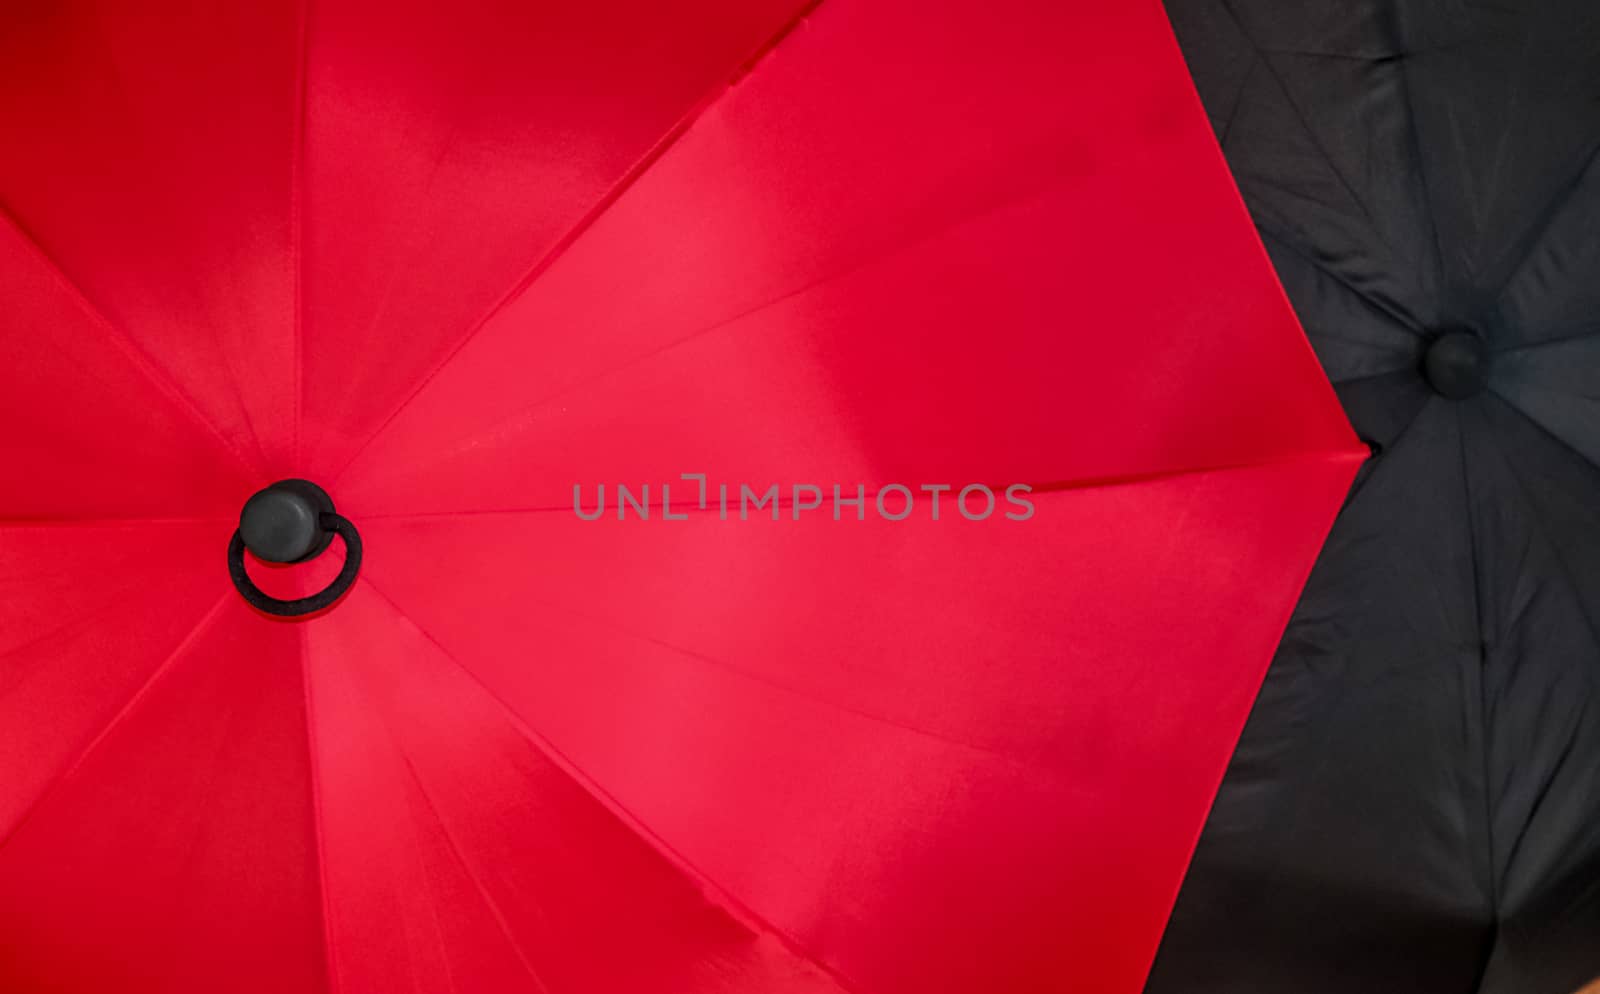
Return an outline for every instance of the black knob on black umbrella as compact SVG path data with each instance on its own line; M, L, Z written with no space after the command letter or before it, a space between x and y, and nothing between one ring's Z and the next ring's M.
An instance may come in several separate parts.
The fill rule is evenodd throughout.
M247 601L260 610L279 617L295 617L313 613L333 604L345 593L358 575L363 550L358 532L348 520L337 514L331 497L322 488L306 480L290 479L279 481L251 496L241 512L239 528L234 534L228 550L229 574L236 588ZM292 600L274 599L257 588L246 571L243 551L247 549L260 560L276 563L298 563L314 558L327 548L337 533L346 545L346 559L338 576L325 590L309 597Z
M1445 397L1458 400L1470 397L1481 391L1487 383L1489 371L1489 355L1483 340L1475 334L1465 331L1453 331L1441 335L1429 344L1423 359L1423 369L1425 377L1436 392Z

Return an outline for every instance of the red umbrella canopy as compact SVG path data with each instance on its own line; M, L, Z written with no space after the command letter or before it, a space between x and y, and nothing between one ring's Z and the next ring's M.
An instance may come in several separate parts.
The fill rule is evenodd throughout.
M1207 807L1294 598L1363 452L1350 432L1250 232L1158 4L1013 0L934 4L909 0L187 4L8 3L0 17L0 419L0 989L19 992L807 992L1134 991L1141 985ZM247 497L286 477L323 486L366 549L354 587L329 609L292 621L254 610L229 581L225 553ZM247 569L269 596L309 594L341 568L337 543L306 565ZM766 498L753 514L720 513L719 487Z

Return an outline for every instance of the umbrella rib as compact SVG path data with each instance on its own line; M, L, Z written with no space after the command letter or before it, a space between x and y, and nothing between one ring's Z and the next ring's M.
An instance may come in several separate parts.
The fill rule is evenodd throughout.
M1556 541L1522 477L1518 475L1504 447L1497 438L1494 432L1487 435L1499 454L1510 478L1515 482L1531 513L1531 518L1551 548L1553 557L1562 570L1569 585L1575 592L1581 590L1574 572L1562 551L1564 547ZM1579 457L1586 465L1595 466L1589 459L1509 400L1496 394L1502 403L1524 418L1538 430ZM1593 643L1600 646L1600 625L1588 612L1587 607L1580 597L1579 611Z
M1281 73L1272 63L1270 57L1263 56L1261 62L1283 93L1286 102L1336 179L1340 188L1348 195L1366 221L1370 231L1392 252L1394 248L1385 233L1381 231L1372 212L1334 161L1326 145L1314 131L1306 114L1296 101Z
M1569 441L1550 429L1540 418L1536 417L1499 389L1491 385L1490 390L1502 403L1532 424L1542 433L1575 456L1584 463L1600 470L1600 462L1596 462L1594 458L1580 450Z
M1363 445L1337 449L1311 449L1241 462L1098 477L1045 482L1032 484L1032 494L1145 484L1197 476L1263 469L1283 468L1307 463L1365 461L1371 454Z
M1507 848L1505 862L1508 868L1516 864L1536 821L1556 791L1556 783L1570 766L1579 741L1581 730L1590 723L1590 714L1595 700L1591 686L1591 693L1582 697L1577 706L1577 713L1571 722L1563 745L1544 775L1539 778L1539 784L1515 837Z
M369 577L364 574L362 581L485 694L514 729L547 760L590 795L615 818L649 845L670 865L713 898L723 911L753 931L763 931L772 936L792 954L823 972L846 992L864 991L864 987L846 976L836 967L822 962L807 952L799 940L749 907L723 887L649 827L613 795L586 774L555 745L535 730L499 695Z
M1285 235L1274 231L1269 226L1258 222L1257 227L1264 240L1269 239L1282 246L1326 278L1347 290L1365 304L1417 338L1423 334L1421 327L1398 308L1383 302L1369 293L1359 288L1345 278L1310 255Z
M798 10L750 56L742 62L731 77L705 94L601 196L553 246L531 266L517 282L491 306L485 314L470 326L419 380L417 384L349 456L329 478L334 483L464 349L484 327L517 301L690 130L694 123L745 77L816 9L823 0L805 0Z
M1584 186L1584 180L1600 160L1600 140L1585 157L1582 165L1539 215L1518 243L1523 251L1504 279L1495 289L1493 298L1495 302L1501 301L1533 258L1538 247Z
M1059 480L1028 484L1034 494L1142 484L1186 477L1255 469L1266 469L1327 460L1365 460L1370 454L1365 448L1310 449L1259 460L1136 473L1117 474L1088 478ZM573 510L570 504L491 508L461 508L432 511L379 513L362 516L364 520L449 520L498 515L569 513ZM709 513L721 509L708 503L706 507L691 505L679 508L685 514ZM780 495L770 504L762 504L763 509L775 503L779 509L793 508L794 497ZM657 509L664 505L652 499L642 504L644 508ZM991 490L1003 491L1009 483L989 483ZM865 497L875 498L881 488L863 490ZM1398 370L1373 376L1394 376Z
M1482 817L1483 839L1489 879L1487 883L1490 915L1498 921L1501 908L1500 879L1493 804L1490 790L1492 762L1489 730L1490 720L1489 691L1485 677L1487 669L1487 646L1482 572L1479 567L1479 548L1471 474L1471 462L1468 457L1465 418L1458 406L1455 417L1465 516L1465 522L1473 595L1473 617L1476 630L1479 745L1479 772L1484 784Z
M529 977L543 994L551 994L550 989L513 933L500 905L489 893L484 883L465 858L454 836L422 780L409 756L402 746L397 751L410 779L415 786L441 832L454 860L472 884ZM385 715L381 717L397 745L399 741Z
M1346 387L1363 384L1378 380L1405 377L1409 380L1413 373L1409 366L1400 366L1390 369L1386 369L1375 372L1358 375L1330 381L1334 387Z
M1262 52L1253 49L1251 62L1234 96L1223 125L1217 136L1218 148L1225 150L1234 125L1243 105L1245 93L1251 80L1255 75L1262 60Z
M118 608L124 595L148 589L152 578L145 576L131 580L107 592L97 604L85 613L73 614L66 621L35 631L23 641L0 651L0 663L19 654L65 634L79 625L93 622L109 614ZM0 691L6 687L6 681L0 681Z
M291 141L290 210L292 274L292 373L293 405L291 455L296 465L300 461L303 414L304 264L304 185L309 43L310 0L305 0L301 5L297 34L298 54L293 97L295 112Z
M109 720L41 790L6 834L0 838L0 851L12 840L51 796L73 777L91 755L108 738L148 695L161 676L165 674L179 657L190 648L216 618L233 595L231 590L218 597L216 601L169 653L147 676L137 689Z
M45 527L65 527L69 528L86 527L169 526L231 522L233 518L225 516L206 516L202 517L138 517L126 518L104 517L82 518L28 518L22 517L0 518L0 530Z
M1586 327L1573 332L1533 341L1500 350L1501 354L1511 355L1542 348L1565 345L1592 338L1600 337L1600 324Z
M1408 68L1408 60L1402 57L1399 61L1401 86L1409 124L1412 151L1416 158L1418 177L1422 187L1423 199L1422 206L1428 216L1435 252L1435 278L1443 283L1446 277L1443 246L1435 197L1427 176L1415 98L1412 92L1411 73ZM1396 31L1401 34L1405 34L1403 14L1397 14ZM1402 53L1406 50L1406 38L1398 38Z
M1512 463L1506 450L1494 432L1487 432L1486 436L1490 446L1499 458L1507 476L1521 495L1529 513L1529 518L1550 549L1552 558L1573 591L1578 613L1592 645L1600 646L1600 627L1589 613L1575 578L1575 574L1547 525L1546 521L1525 482ZM1508 866L1519 851L1536 811L1544 802L1555 780L1573 751L1576 735L1575 730L1564 746L1547 780L1542 784L1536 801L1506 856ZM1500 398L1508 407L1534 424L1537 428L1563 444L1567 444L1507 400ZM1590 706L1592 695L1583 699L1579 715L1573 724L1575 728L1581 728ZM1592 677L1589 682L1592 690L1595 684Z
M395 512L363 515L361 520L455 519L459 518L496 515L529 514L542 514L572 511L570 505L552 505L503 508L469 509L459 509L423 512Z
M907 722L833 701L752 672L736 664L683 647L661 639L621 627L606 619L577 611L567 606L541 599L530 599L535 603L600 626L612 632L665 649L672 653L727 672L777 691L868 722L882 725L954 748L980 754L1003 763L1020 767L1056 778L1061 774L1050 767L987 747L922 728Z
M221 430L203 411L190 394L129 335L106 316L90 299L85 291L75 282L29 230L25 228L6 205L0 203L0 220L22 240L84 314L110 338L124 356L151 384L161 395L185 414L195 425L214 438L235 460L248 476L257 473L256 464L228 439Z
M302 625L297 632L297 647L300 665L306 729L306 740L308 759L308 775L313 822L324 949L324 963L330 991L336 989L338 976L327 873L326 832L319 763L320 752L317 744L306 629Z
M1393 62L1407 55L1421 54L1421 50L1413 52L1391 52L1379 55L1360 55L1302 48L1292 48L1263 46L1261 51L1267 54L1275 54L1319 59L1368 65L1380 65ZM1431 51L1442 51L1447 50L1442 48Z
M1257 63L1271 75L1284 97L1285 102L1342 188L1366 220L1370 230L1392 251L1386 235L1378 229L1375 217L1336 164L1323 141L1311 126L1309 119L1296 101L1281 73L1272 62L1271 54L1296 54L1294 53L1277 53L1260 44L1246 28L1229 0L1223 0L1222 6L1242 36L1254 51Z
M1400 347L1392 344L1387 344L1330 332L1305 323L1304 329L1307 336L1364 348L1379 352L1387 352L1400 353Z

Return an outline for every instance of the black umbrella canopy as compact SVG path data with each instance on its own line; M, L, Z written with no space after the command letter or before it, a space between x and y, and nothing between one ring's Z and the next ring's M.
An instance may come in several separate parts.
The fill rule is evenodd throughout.
M1167 0L1168 10L1212 121L1266 246L1355 427L1378 451L1357 482L1285 636L1206 828L1147 989L1152 993L1373 991L1430 994L1569 994L1600 973L1600 160L1600 2L1578 0Z

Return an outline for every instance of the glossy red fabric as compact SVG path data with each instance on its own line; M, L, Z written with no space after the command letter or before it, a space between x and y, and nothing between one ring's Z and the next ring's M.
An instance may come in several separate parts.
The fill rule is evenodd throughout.
M1208 805L1286 616L1363 451L1356 445L1251 233L1156 2L839 0L197 4L162 3L7 3L0 18L0 425L0 991L108 992L1133 992L1140 987ZM355 590L327 614L295 624L257 616L228 585L223 552L245 497L286 475L318 480L362 531L367 558ZM687 472L738 487L948 485L1033 486L1029 520L914 514L902 522L823 510L723 521L713 508L663 521L661 483L688 502ZM571 507L573 487L652 486L652 519L583 521ZM337 551L307 566L254 572L269 593L308 593L337 571Z

